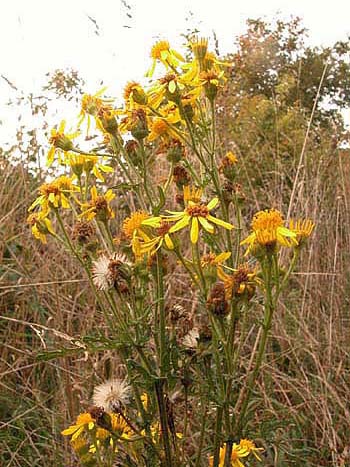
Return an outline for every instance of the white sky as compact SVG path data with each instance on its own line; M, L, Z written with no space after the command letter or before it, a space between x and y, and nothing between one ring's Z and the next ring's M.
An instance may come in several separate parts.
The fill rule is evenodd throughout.
M140 80L150 63L149 49L157 38L166 38L175 46L183 42L180 36L189 27L196 26L203 35L210 35L214 29L218 37L221 54L232 50L236 35L245 31L245 19L264 16L271 20L279 11L284 19L292 15L302 17L305 27L309 29L310 43L328 45L339 39L345 40L350 33L350 1L342 0L325 1L319 0L243 0L239 1L229 0L125 0L131 7L131 18L127 17L127 10L120 0L0 0L0 74L4 75L24 92L40 92L40 88L45 81L45 73L58 68L74 67L86 81L86 91L93 93L101 87L99 83L103 79L111 95L117 95L128 80ZM13 91L0 76L0 120L4 123L4 104ZM88 15L96 20L99 27L99 36L95 32L95 27ZM190 15L191 21L185 21Z

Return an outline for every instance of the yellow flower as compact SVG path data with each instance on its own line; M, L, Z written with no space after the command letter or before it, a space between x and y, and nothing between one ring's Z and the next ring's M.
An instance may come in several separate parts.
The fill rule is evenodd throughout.
M225 289L225 293L226 299L230 299L233 297L239 297L246 293L248 297L251 297L254 292L256 284L260 282L258 280L256 277L256 271L250 268L248 264L242 264L236 269L226 268L234 272L232 274L228 274L224 272L221 266L218 267L218 277L223 281Z
M141 229L142 229L143 222L150 218L150 215L143 211L137 211L132 213L130 217L128 217L124 220L122 230L125 235L128 239L132 239L136 230L136 232Z
M84 431L88 430L92 430L95 426L95 419L93 419L90 413L81 413L83 414L79 414L76 420L75 424L72 425L66 429L61 432L61 434L65 436L69 436L72 435L71 437L71 441L73 441L77 439Z
M120 127L120 132L130 131L133 137L138 140L143 139L149 134L148 125L148 118L144 108L130 109L123 112L125 116L121 122Z
M202 268L210 267L213 266L217 267L218 266L227 260L231 256L231 252L223 252L217 255L214 255L216 254L211 252L202 256L201 260L201 264Z
M72 141L79 133L77 132L69 134L65 133L65 129L66 121L62 120L57 131L55 128L51 130L51 135L49 141L51 146L48 152L47 159L47 165L50 166L54 159L55 152L57 151L59 155L59 161L61 162L60 154L72 150L74 147Z
M184 58L177 52L173 49L171 49L168 41L162 40L154 44L151 50L151 57L153 60L152 65L150 69L145 76L152 77L155 69L156 64L159 60L167 69L172 68L170 69L175 69L179 64L179 62L185 62Z
M248 248L245 254L246 255L258 246L269 247L274 247L278 244L287 247L291 247L298 244L296 232L283 226L284 222L281 214L278 210L270 209L271 210L260 211L254 215L253 220L251 224L253 231L248 237L241 242L241 245L249 244Z
M224 158L224 162L225 160L226 164L234 165L238 162L238 158L237 157L233 152L229 151L225 154Z
M246 439L241 439L239 445L240 448L248 451L248 452L253 454L256 459L260 461L263 460L259 457L258 453L264 451L264 449L262 448L258 448L256 447L254 442L250 440Z
M148 136L148 141L152 142L158 138L168 141L171 139L175 139L180 140L179 133L175 131L172 127L172 123L173 117L171 114L169 118L165 117L163 118L157 117L152 119L150 125L150 133Z
M202 65L207 53L208 49L208 39L206 38L200 38L196 37L190 42L190 46L192 50L193 54L195 58L198 62L200 66Z
M315 224L309 219L305 219L307 220L299 220L295 221L291 220L290 223L289 227L291 231L292 231L297 235L297 239L298 243L301 243L309 237L312 233L315 226Z
M116 435L121 439L128 439L133 435L133 431L122 416L120 414L108 413L110 417L111 425L111 429L114 435Z
M43 216L47 216L51 208L59 208L60 206L64 208L70 208L70 204L67 196L73 192L80 191L78 187L72 183L72 178L63 175L56 179L55 181L41 185L39 189L40 196L33 202L29 209L29 211L33 210L36 206L41 206L43 212Z
M185 83L183 81L180 76L172 72L170 72L163 77L157 80L157 82L153 85L149 91L150 98L149 99L149 104L152 108L157 109L164 99L174 102L179 103L181 98L181 94L185 87Z
M245 458L249 455L249 451L247 449L243 448L235 443L234 442L232 449L231 460L230 467L244 467L244 465L240 460L241 458ZM226 446L221 448L220 447L219 462L219 467L224 467L225 456L226 450ZM212 467L214 459L212 455L209 459L209 466Z
M85 451L88 447L87 442L82 436L78 438L70 441L72 447L78 454Z
M199 81L200 85L204 87L205 94L209 100L213 100L216 97L219 86L222 86L224 79L224 71L217 72L213 69L209 70L200 72L199 77Z
M139 254L137 255L140 256L146 254L154 255L162 246L165 242L166 247L170 250L174 250L174 245L169 233L170 227L171 229L171 224L162 220L160 225L156 231L158 235L154 238L147 241L142 241L135 245L134 249L136 249Z
M77 154L68 153L66 156L66 164L70 166L74 174L75 174L79 179L84 171L87 175L92 171L96 178L104 183L105 180L102 173L113 173L114 169L107 165L100 163L98 156L83 155Z
M148 242L152 241L146 228L150 227L159 228L161 224L161 217L152 217L148 214L143 211L136 211L129 217L124 220L122 230L125 236L129 239L131 239L131 244L133 252L138 260L145 253L141 253L141 242Z
M47 243L46 236L48 234L55 235L52 225L49 219L44 216L42 212L37 213L32 213L27 217L27 222L31 227L32 233L34 237L40 241L45 244Z
M186 227L190 224L191 225L190 232L190 239L193 244L197 243L199 235L199 229L201 225L208 233L213 234L215 230L214 226L211 224L215 224L229 230L233 229L233 225L215 217L210 214L210 211L216 207L219 201L218 198L214 198L206 205L198 202L196 203L190 200L184 211L180 212L167 211L172 215L168 216L164 216L164 219L177 222L170 228L169 233L173 233Z
M131 81L125 86L123 96L126 102L128 108L133 109L135 106L135 104L140 105L146 105L148 101L148 97L144 90L140 84L134 81Z
M104 195L98 195L96 186L93 186L90 191L91 193L91 200L87 203L81 205L83 211L79 217L85 217L88 221L92 220L95 216L99 220L105 222L109 219L114 218L115 216L114 212L109 205L111 201L115 198L115 195L110 188Z
M97 92L93 95L87 94L82 95L81 110L79 116L78 127L80 127L86 117L87 120L87 133L89 133L91 122L91 116L94 117L96 122L101 130L101 125L98 119L98 114L103 107L106 110L112 111L112 108L110 104L114 99L108 99L100 98L106 90L106 86Z

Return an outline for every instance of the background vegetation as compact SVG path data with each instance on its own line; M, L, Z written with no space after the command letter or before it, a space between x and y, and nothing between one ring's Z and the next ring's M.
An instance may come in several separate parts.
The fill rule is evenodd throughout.
M256 413L256 440L267 450L269 466L345 466L350 464L350 391L349 297L350 293L350 199L348 135L340 113L350 103L350 42L339 42L328 48L310 48L305 43L305 31L298 19L271 24L258 20L249 21L246 33L237 39L237 47L230 57L233 62L231 76L218 104L220 141L239 156L239 183L226 188L238 191L251 212L243 212L247 220L254 211L273 206L289 216L314 218L316 226L309 249L305 250L288 291L284 294L275 320L266 364L259 382L263 409ZM45 174L37 163L42 150L41 139L46 130L45 114L52 98L73 99L80 93L82 81L75 72L57 71L48 77L48 84L39 100L31 96L23 102L34 115L42 114L44 123L40 129L19 127L16 146L0 149L0 328L2 347L0 365L0 448L1 464L8 466L73 466L75 461L59 431L90 401L92 386L114 373L115 362L113 350L89 354L65 354L47 362L38 361L38 352L69 346L76 337L92 334L95 328L103 326L79 265L73 262L58 244L53 242L43 245L33 239L26 224L27 211ZM182 282L183 277L172 277L172 281ZM116 180L107 180L112 187Z

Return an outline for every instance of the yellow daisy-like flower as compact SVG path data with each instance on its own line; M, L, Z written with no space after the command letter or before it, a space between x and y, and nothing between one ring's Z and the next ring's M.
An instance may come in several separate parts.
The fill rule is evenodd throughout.
M141 85L137 82L131 81L125 86L123 96L126 102L127 109L132 109L138 105L146 105L148 101L148 97Z
M162 220L160 226L156 230L157 236L147 241L139 242L135 247L140 256L146 254L154 255L164 244L170 250L174 250L174 245L169 233L170 227L171 229L171 224Z
M216 96L218 91L219 86L222 86L224 81L225 81L224 76L224 71L217 72L216 70L212 69L211 70L205 71L200 72L199 77L199 84L204 87L205 94L209 100L213 100Z
M88 446L86 439L85 440L83 436L81 436L76 439L70 441L71 445L75 452L76 452L79 454L87 450Z
M297 235L294 231L285 227L282 215L278 210L270 209L271 210L260 211L254 215L253 220L251 224L253 231L248 237L241 242L241 245L248 244L248 248L245 254L246 255L258 246L269 247L274 247L278 244L287 247L291 247L298 244Z
M206 38L202 38L196 37L190 42L190 46L192 50L194 56L197 61L201 67L205 58L207 54L208 48L208 39Z
M88 175L91 171L97 179L103 182L105 181L104 177L102 173L113 173L114 169L107 165L100 163L98 156L83 155L77 154L68 153L66 156L66 164L70 166L74 174L79 178L84 171Z
M254 442L248 439L241 439L239 445L240 448L246 450L250 453L252 453L257 460L261 461L263 460L259 457L258 453L264 451L264 449L262 448L258 448L256 447Z
M203 191L201 188L197 188L193 186L187 185L185 185L183 191L183 195L184 201L186 205L190 202L194 203L198 203L202 200Z
M72 142L73 139L78 136L79 132L72 133L68 134L65 131L66 121L62 120L57 130L54 127L51 131L51 135L49 139L49 142L51 145L47 155L47 165L50 166L54 160L55 153L58 152L59 156L59 160L61 163L61 152L65 153L72 150L74 146Z
M94 429L96 422L92 417L90 413L83 413L78 415L75 423L66 429L61 432L62 435L67 436L71 435L71 441L73 441L80 437L80 435L84 433L84 431Z
M201 264L202 268L212 267L212 266L216 267L220 265L227 260L231 256L231 252L223 252L217 255L214 253L210 252L202 256L201 260Z
M135 233L135 231L142 230L142 226L143 226L145 221L149 219L151 216L147 213L143 211L137 211L132 213L130 217L128 217L124 220L122 230L124 234L128 239L132 239Z
M50 221L47 217L43 216L42 212L38 213L32 213L27 217L27 222L31 227L32 233L34 237L40 241L45 244L47 243L46 235L50 234L55 235L52 225Z
M254 292L256 286L259 282L256 276L256 271L250 268L248 264L242 264L236 269L226 268L233 272L232 274L228 274L224 272L222 267L219 265L217 272L219 278L223 281L225 289L225 294L227 301L233 297L239 297L246 293L251 297Z
M84 120L87 119L87 132L88 134L90 129L91 123L91 117L94 117L97 124L98 117L98 113L103 109L112 111L111 102L113 102L113 99L106 99L101 97L105 92L107 88L105 86L93 95L87 94L82 95L81 110L79 116L78 127L80 127Z
M89 221L95 217L102 222L106 222L107 220L115 217L114 211L111 208L109 204L115 197L115 195L111 189L107 190L107 192L103 195L98 194L96 186L93 186L90 191L91 195L91 200L87 203L83 203L81 206L83 212L81 213L79 217L85 217Z
M236 155L231 151L228 151L225 155L224 159L226 159L227 163L231 163L229 164L234 165L238 162L238 159Z
M199 236L199 230L201 225L208 233L213 234L215 230L213 223L231 231L235 227L231 224L211 215L210 212L212 210L217 206L219 202L218 198L214 198L206 205L198 202L196 203L190 200L184 211L180 212L167 211L172 215L163 217L169 221L176 221L175 225L169 229L169 233L173 233L186 227L190 224L191 225L190 232L190 239L193 244L197 243Z
M307 239L312 233L315 226L315 225L310 219L307 219L303 220L299 220L295 221L291 220L289 226L290 230L294 232L297 236L297 239L298 243L301 243Z
M152 65L150 69L145 76L152 77L157 63L158 61L162 63L167 69L174 69L178 66L180 62L185 62L184 58L175 50L170 48L169 41L161 40L154 44L151 50L151 57L153 60Z
M133 431L122 416L120 414L108 413L110 417L111 425L111 429L114 435L116 435L121 439L130 439L130 438L134 433Z
M185 88L185 84L179 75L172 72L168 72L165 76L161 78L153 85L149 91L150 98L149 99L149 104L152 108L157 109L165 98L170 101L178 103L180 102L182 92Z
M232 448L231 459L230 467L245 467L243 463L239 460L248 456L250 452L246 449L235 443L234 443ZM221 448L220 447L219 462L219 467L224 467L225 456L226 452L226 446ZM209 459L209 466L212 467L214 459L212 455Z
M173 122L169 121L166 117L164 118L156 117L151 120L150 127L150 133L147 140L151 142L159 138L167 141L171 139L175 139L180 140L179 135L172 127ZM172 120L171 116L169 120Z
M78 187L72 183L72 178L65 176L61 176L54 181L50 183L46 183L40 186L39 189L40 196L33 202L29 209L29 211L33 210L36 206L41 206L44 218L48 214L51 208L57 208L61 207L66 208L70 208L70 204L68 198L71 193L79 191Z
M137 259L141 258L144 253L141 252L141 245L143 241L143 244L152 240L147 229L148 227L159 228L161 224L161 217L152 217L148 214L143 211L136 211L129 217L124 220L122 230L124 234L127 238L131 240L131 244L132 248L134 254Z

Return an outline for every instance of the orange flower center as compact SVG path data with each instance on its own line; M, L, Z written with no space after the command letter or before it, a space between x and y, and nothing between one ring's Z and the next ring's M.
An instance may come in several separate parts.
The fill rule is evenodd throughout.
M132 238L135 230L141 227L143 221L150 217L149 216L148 214L142 211L138 211L136 212L135 212L129 217L124 220L123 227L123 231L125 235L129 238Z
M156 119L153 123L152 126L152 130L155 134L160 135L165 134L168 130L168 126L166 122L164 120L160 119Z
M157 228L157 234L162 237L163 237L167 234L171 227L171 224L168 222L162 221L162 222L159 228Z
M254 231L265 230L274 230L279 227L283 226L283 219L281 213L277 210L271 209L269 210L261 211L255 214L251 225Z
M60 191L57 185L53 183L48 183L42 185L39 190L41 194L48 197L51 193L54 193L55 196L59 194Z
M160 84L166 84L171 82L172 81L176 80L176 75L172 73L169 73L163 77L159 79Z
M96 210L97 211L99 211L104 210L108 208L108 204L106 198L102 196L98 196L92 203Z
M200 204L196 205L195 205L187 207L186 212L192 217L202 217L206 218L209 214L209 211L206 205Z

